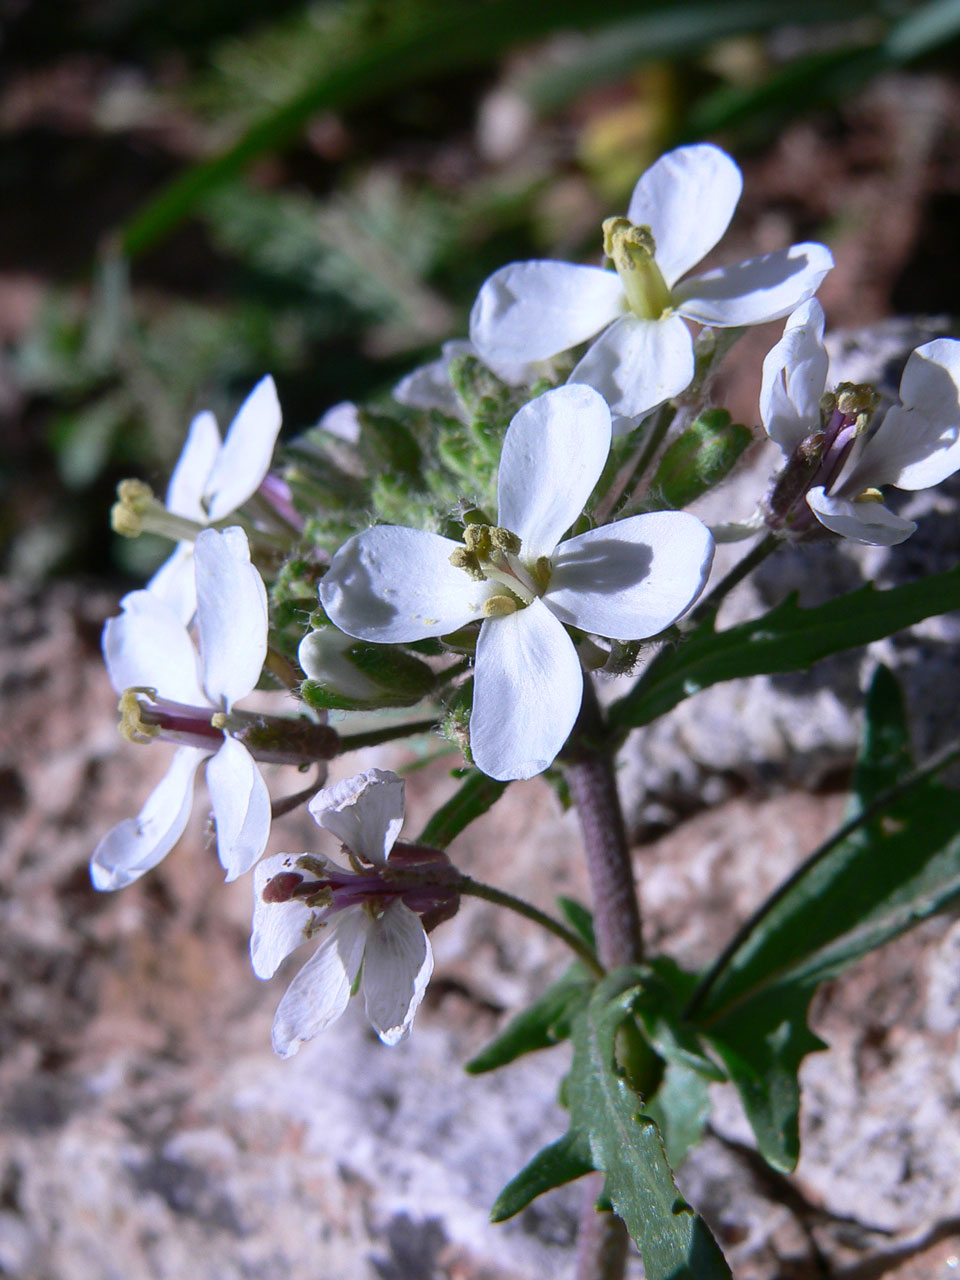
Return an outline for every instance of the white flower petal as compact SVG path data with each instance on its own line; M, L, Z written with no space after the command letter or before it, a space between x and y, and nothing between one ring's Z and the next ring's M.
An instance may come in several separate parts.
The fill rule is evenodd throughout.
M855 502L842 497L828 496L821 486L808 491L807 502L819 522L832 531L851 540L869 545L890 546L900 544L916 530L916 524L892 513L881 503L873 501Z
M216 824L218 855L229 882L245 873L257 862L266 847L271 821L271 804L268 790L257 766L247 749L235 739L226 735L220 749L209 759L206 770L206 780Z
M563 746L579 713L582 696L582 673L576 650L562 626L539 598L514 614L488 620L482 627L477 647L473 707L470 722L470 744L476 766L489 776L501 780L528 778L547 769Z
M147 583L146 590L169 606L185 626L189 625L196 611L196 584L192 542L180 542L174 552L154 574Z
M742 186L740 170L731 158L718 148L708 143L679 148L663 156L641 176L633 192L627 215L633 224L649 226L656 242L655 258L668 286L701 260L725 233L740 197Z
M602 397L590 387L570 383L547 392L523 406L513 418L503 442L498 481L498 523L520 536L523 556L530 559L550 554L567 528L579 518L608 458L611 439L610 413Z
M184 624L169 605L145 589L128 594L121 600L122 614L108 620L104 628L102 646L109 676L118 694L131 687L153 687L165 698L195 706L205 706L209 704L201 686L198 654Z
M354 402L348 401L342 401L328 409L318 421L317 426L340 439L352 444L356 443L360 436L360 423L358 406Z
M435 409L452 418L464 418L464 407L451 384L449 374L451 361L459 356L476 354L471 343L461 340L447 342L442 346L442 357L416 368L397 383L392 392L394 400L410 407L427 411Z
M788 319L781 339L764 358L760 399L760 417L766 431L788 457L804 439L820 428L820 401L825 389L829 362L823 343L824 319L822 308L816 299L809 299L793 312Z
M364 954L362 981L366 1015L384 1044L392 1047L406 1037L424 995L433 970L432 950L419 917L401 902L392 903L370 929Z
M714 549L713 538L704 524L692 514L668 511L640 515L592 530L560 545L554 557L554 571L543 602L563 622L608 638L631 640L656 635L688 609L700 593L709 575Z
M902 405L891 408L873 436L869 438L850 482L862 488L890 483L904 489L915 490L936 485L960 468L960 341L938 338L911 353L904 371L900 390Z
M256 568L250 562L249 547L245 533L238 526L222 530L206 529L196 538L194 555L197 589L197 619L204 684L210 702L226 709L254 688L261 674L267 647L268 611L265 587Z
M588 339L625 310L626 302L618 275L599 268L550 261L533 261L511 264L495 272L482 286L470 316L470 338L482 360L508 381L517 365L546 359Z
M378 699L382 694L382 687L363 673L344 653L356 643L355 639L333 626L325 626L305 634L298 648L297 661L306 675L347 698L359 701Z
M374 863L381 864L386 860L400 832L404 813L404 782L395 773L378 769L371 769L318 792L308 804L309 811L319 826L335 835L347 848Z
M321 933L319 948L294 979L280 1003L274 1020L272 1038L274 1051L286 1059L296 1053L302 1043L314 1037L339 1017L345 1009L363 957L364 947L372 921L361 907L348 909L334 917Z
M685 389L693 378L694 362L692 337L684 321L675 315L655 320L646 320L630 315L618 320L594 342L570 375L569 382L586 384L597 389L607 401L613 413L629 418L638 418Z
M203 499L208 490L208 479L221 449L221 440L216 420L212 413L205 411L196 416L192 421L185 444L171 477L167 492L165 506L173 513L202 524L208 521Z
M250 946L252 966L256 975L263 980L272 977L287 955L308 939L308 928L316 912L299 899L271 903L263 901L263 889L272 878L283 872L296 871L295 858L288 854L279 854L262 860L254 868L254 911Z
M268 375L257 384L241 406L231 425L208 479L206 493L209 521L219 521L236 509L256 491L268 471L282 420L274 380Z
M443 635L481 617L482 604L493 592L488 583L475 581L466 571L450 565L450 555L463 545L427 531L381 524L354 536L339 549L320 585L320 597L327 615L340 629L353 636L377 642L401 642Z
M685 280L673 290L674 305L678 313L700 323L723 327L757 324L781 318L812 296L833 264L832 256L826 247L817 243L804 243Z
M93 888L103 891L124 888L157 865L175 845L184 831L192 808L195 772L207 753L197 748L183 747L177 750L166 774L148 798L137 818L123 821L104 836L95 849L90 866Z

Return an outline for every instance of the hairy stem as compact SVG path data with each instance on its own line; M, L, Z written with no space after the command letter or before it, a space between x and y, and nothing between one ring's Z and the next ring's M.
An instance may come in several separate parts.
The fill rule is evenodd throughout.
M462 875L456 882L455 886L459 893L477 897L508 909L542 926L566 943L596 977L604 977L604 970L596 956L585 941L559 921L523 900L494 887Z
M583 703L567 754L566 775L571 796L579 817L592 893L597 950L601 962L607 969L640 961L643 954L639 906L611 753L604 743L603 719L591 679L585 676ZM595 1205L603 1184L602 1175L592 1175L588 1181L583 1206L578 1243L577 1280L623 1280L628 1248L628 1234L622 1221L610 1212L597 1212Z
M436 717L417 721L387 726L383 728L341 736L339 752L340 754L382 744L397 739L435 730L437 723Z

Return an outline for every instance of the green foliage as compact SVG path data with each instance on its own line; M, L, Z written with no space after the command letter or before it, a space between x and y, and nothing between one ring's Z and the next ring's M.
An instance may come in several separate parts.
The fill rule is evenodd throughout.
M512 1018L505 1029L482 1051L466 1064L465 1069L472 1074L480 1074L508 1064L524 1054L556 1045L570 1036L573 1018L584 1009L596 982L581 964L575 962L557 981L552 984L534 1004Z
M458 790L430 819L419 838L419 843L443 850L470 823L487 811L503 794L509 784L488 777L475 769L468 769Z
M793 595L761 617L718 633L710 620L704 623L676 647L663 650L628 693L611 706L609 722L615 733L644 725L665 714L685 698L719 682L741 677L801 670L830 655L886 637L929 617L960 607L960 567L899 587L878 591L870 584L818 607L801 608Z
M490 1219L495 1223L505 1221L522 1210L536 1197L593 1171L594 1167L588 1135L581 1130L570 1129L564 1136L539 1151L531 1160L502 1190L491 1209Z
M725 409L710 409L705 411L670 444L664 452L650 486L651 492L657 500L657 504L672 509L683 509L726 477L753 440L752 432L741 424L732 422L730 414Z
M960 794L922 773L908 786L903 782L910 769L908 734L899 688L889 671L879 668L867 697L867 735L853 782L854 813L868 815L841 839L828 842L792 877L736 939L691 1004L691 1017L722 1059L739 1090L765 1159L778 1168L791 1170L798 1155L797 1112L800 1098L796 1072L803 1057L823 1046L805 1024L810 1000L820 982L840 973L859 958L956 901L960 893ZM867 808L898 783L904 786L878 814Z
M623 1077L617 1061L616 1044L618 1030L632 1011L637 994L635 969L617 970L599 984L586 1010L575 1020L573 1032L574 1058L567 1089L571 1118L571 1132L588 1135L593 1166L606 1174L605 1193L641 1251L648 1280L716 1280L731 1274L704 1221L686 1204L676 1187L657 1125Z

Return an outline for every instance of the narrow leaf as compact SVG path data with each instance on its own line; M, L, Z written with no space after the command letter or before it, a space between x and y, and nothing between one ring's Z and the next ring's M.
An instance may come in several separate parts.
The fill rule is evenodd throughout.
M476 770L471 770L466 776L456 793L429 820L419 838L419 843L443 849L469 824L488 810L499 799L509 784L492 779Z
M606 1174L605 1192L642 1252L647 1280L730 1280L730 1271L705 1224L684 1201L675 1184L657 1124L643 1108L643 1102L630 1088L617 1067L615 1045L618 1028L630 1013L638 992L636 969L617 970L600 983L586 1010L573 1023L574 1059L568 1086L572 1128L588 1132L593 1165Z
M593 1170L589 1139L582 1131L571 1129L563 1137L539 1151L527 1165L504 1187L494 1204L490 1216L492 1222L501 1222L517 1214L539 1195L578 1178Z
M595 984L582 965L574 962L561 978L552 984L534 1004L514 1017L500 1034L464 1067L470 1074L480 1074L504 1065L527 1053L550 1047L569 1037L573 1017L585 1007Z
M804 669L827 656L884 638L927 618L960 608L960 566L890 590L876 590L871 584L815 608L801 608L793 595L762 617L717 633L710 622L697 629L675 649L662 651L629 693L610 707L610 724L615 731L624 731L650 723L690 696L714 684L730 679Z

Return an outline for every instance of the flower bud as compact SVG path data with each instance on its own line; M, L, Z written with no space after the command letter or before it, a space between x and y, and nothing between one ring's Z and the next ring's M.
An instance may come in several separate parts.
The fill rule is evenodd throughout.
M658 495L665 507L680 510L725 478L753 439L751 431L744 425L732 422L730 414L723 408L705 410L665 451L651 485L652 493Z
M359 710L412 705L427 696L435 686L435 675L427 664L395 646L369 643L350 637L329 625L309 632L299 646L298 660L308 679L301 685L301 694L308 704L316 708Z

